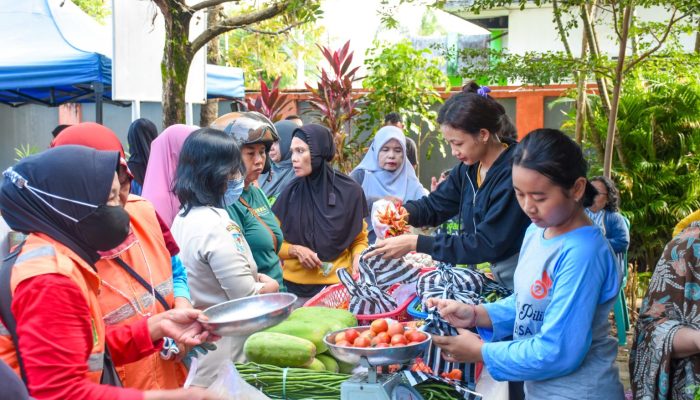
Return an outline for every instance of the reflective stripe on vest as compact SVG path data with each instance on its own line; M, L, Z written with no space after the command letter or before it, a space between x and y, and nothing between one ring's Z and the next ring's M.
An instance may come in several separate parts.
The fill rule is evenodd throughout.
M131 303L127 302L127 303L112 311L105 315L103 319L107 326L115 325L135 315L136 311ZM155 290L165 298L173 292L173 282L171 277L169 279L156 286ZM145 309L150 308L156 300L151 293L144 293L139 298L137 302L140 305Z
M15 265L24 262L28 261L35 258L42 257L51 256L55 257L56 253L53 246L41 246L26 252L21 253L15 261Z
M87 361L88 367L88 372L93 372L102 371L104 364L104 353L91 353Z

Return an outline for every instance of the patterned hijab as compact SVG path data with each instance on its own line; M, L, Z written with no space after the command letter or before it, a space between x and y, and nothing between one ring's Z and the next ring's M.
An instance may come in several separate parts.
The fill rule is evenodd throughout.
M151 150L144 180L142 196L152 202L158 213L170 228L180 207L180 203L173 191L173 184L180 152L186 138L199 127L177 124L165 129L151 144Z
M675 236L666 246L662 255L657 264L650 282L648 292L642 304L635 332L635 337L630 357L631 384L635 399L694 399L694 388L700 380L700 358L696 356L673 360L671 356L673 337L680 328L687 327L696 330L700 329L700 222L695 222Z

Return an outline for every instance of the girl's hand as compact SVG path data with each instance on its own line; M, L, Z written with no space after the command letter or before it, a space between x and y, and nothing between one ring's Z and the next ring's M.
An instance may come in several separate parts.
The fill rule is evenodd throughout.
M459 302L455 300L439 299L435 298L431 298L426 301L426 306L429 308L437 307L438 311L443 318L454 327L459 328L471 328L475 326L477 318L476 306Z
M300 262L303 267L309 269L315 269L320 268L322 263L315 252L308 248L300 245L293 245L291 249L292 249L292 256L296 257Z
M443 359L449 362L464 362L473 363L483 361L481 350L483 343L479 336L470 331L463 329L458 329L459 335L455 336L442 336L432 335L432 342L441 349Z
M277 293L279 290L279 283L274 279L262 273L258 273L258 282L262 283L265 285L259 290L258 294L273 293Z
M405 234L400 236L377 240L372 251L366 254L364 258L367 259L379 255L384 259L397 259L402 257L412 251L416 250L418 235Z

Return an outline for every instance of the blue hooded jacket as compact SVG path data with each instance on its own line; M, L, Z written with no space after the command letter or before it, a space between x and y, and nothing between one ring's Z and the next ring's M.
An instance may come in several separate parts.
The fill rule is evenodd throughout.
M409 214L409 224L416 227L429 226L436 226L456 216L461 223L460 235L439 234L435 236L418 235L417 251L431 255L436 260L456 264L476 264L486 262L498 262L506 259L519 252L525 232L531 221L520 208L512 185L512 156L516 145L513 141L508 148L499 156L487 173L481 187L477 188L477 174L478 164L468 166L462 163L454 167L445 181L440 184L436 191L420 199L406 203L405 207Z

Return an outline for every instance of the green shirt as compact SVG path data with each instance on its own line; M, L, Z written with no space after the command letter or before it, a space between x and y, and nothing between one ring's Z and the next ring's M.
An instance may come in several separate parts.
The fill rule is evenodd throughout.
M274 214L271 210L268 202L262 190L254 186L249 186L242 194L238 201L226 209L231 219L238 223L251 250L259 272L269 276L277 281L280 286L280 291L285 291L283 284L282 272L278 253L283 241L282 231ZM272 236L270 230L274 233L276 240L276 246ZM245 204L251 208L250 210Z

